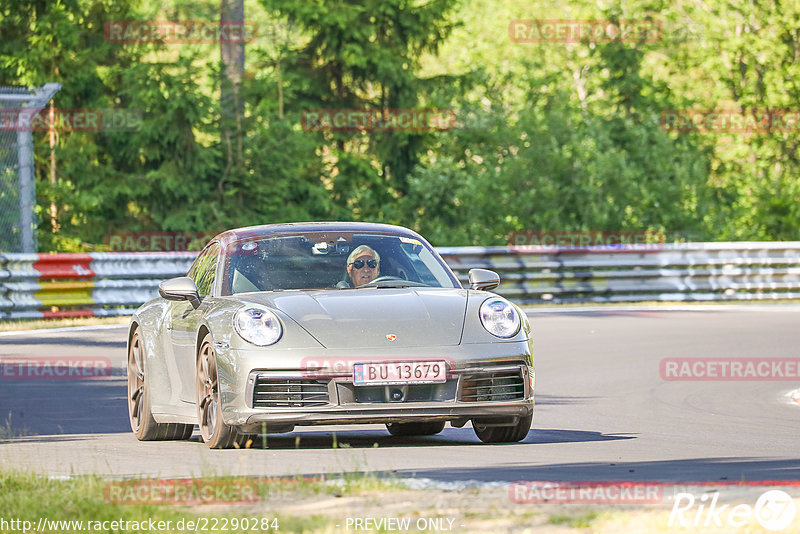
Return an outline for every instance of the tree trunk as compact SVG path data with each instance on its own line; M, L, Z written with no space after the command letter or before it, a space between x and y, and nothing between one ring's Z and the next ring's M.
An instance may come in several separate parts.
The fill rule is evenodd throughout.
M221 91L220 101L221 109L221 140L226 159L225 172L221 180L225 181L232 169L236 174L243 162L243 122L244 104L241 94L241 87L244 76L244 59L245 45L243 40L222 38L220 43L222 68ZM244 0L221 0L220 15L220 22L223 27L228 26L241 27L244 23ZM241 188L238 195L241 202L243 198Z

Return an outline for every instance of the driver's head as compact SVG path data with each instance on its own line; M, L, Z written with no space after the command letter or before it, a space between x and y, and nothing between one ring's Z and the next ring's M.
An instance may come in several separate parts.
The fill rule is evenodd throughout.
M379 276L380 264L380 257L378 253L370 247L366 245L360 245L354 249L348 257L347 262L347 271L353 283L353 287L359 287L372 281Z

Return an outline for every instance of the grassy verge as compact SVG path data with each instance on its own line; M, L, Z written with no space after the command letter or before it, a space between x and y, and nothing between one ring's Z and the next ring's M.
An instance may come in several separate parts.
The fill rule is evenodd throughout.
M218 493L204 504L174 498L181 483L187 483L186 479L172 481L172 494L157 490L166 482L152 479L111 481L99 476L83 476L64 479L52 479L0 469L0 532L188 532L275 532L320 533L374 532L543 533L594 533L598 534L676 532L724 533L732 531L728 523L720 528L705 515L696 523L697 506L685 514L689 528L671 524L674 496L665 496L663 502L649 505L621 504L519 503L511 501L507 488L408 489L401 481L381 478L371 474L354 474L333 478L287 478L263 479L226 477L194 479L190 484L250 488L250 499L220 499ZM726 488L720 497L727 511L719 518L726 523L732 506L740 502L752 507L766 487L754 487L747 490ZM755 515L738 532L763 532ZM172 495L171 504L147 504L154 496ZM707 485L684 489L695 495L708 495ZM10 520L30 521L29 526L2 524ZM46 527L38 528L41 517L48 520ZM800 508L800 501L794 499L792 506ZM794 488L784 488L791 494Z
M151 479L110 481L100 476L81 476L64 479L55 479L0 469L0 507L3 519L28 521L28 531L51 532L101 532L138 533L156 528L161 532L184 532L193 530L209 532L273 532L312 533L330 534L346 532L479 532L483 534L498 532L584 532L597 526L598 513L584 507L572 510L511 505L505 490L488 491L464 488L457 490L411 490L398 481L369 474L349 474L334 478L289 478L261 479L228 477L196 479L193 484L255 488L257 498L237 503L231 499L200 504L183 501L179 504L151 504L149 496L170 494L152 490L164 482ZM22 531L25 525L5 525L0 524L0 532ZM39 519L48 521L40 529ZM369 520L373 523L355 523Z
M553 514L548 516L548 523L555 525L565 525L574 528L590 528L599 515L598 511L590 510L587 510L574 513L561 513Z
M11 416L10 412L5 421L0 424L0 444L7 440L11 438L18 437L20 434L12 428L11 423Z
M190 521L200 525L197 530L234 532L273 531L278 527L280 532L332 532L341 520L314 513L284 514L266 505L270 503L294 503L307 499L343 499L368 493L391 491L396 487L391 481L385 481L369 475L360 475L332 480L297 478L263 479L211 478L197 479L188 486L196 501L170 498L181 485L181 480L167 488L154 479L119 481L108 481L99 476L83 476L66 479L56 479L5 470L0 472L0 508L3 518L30 521L34 529L39 526L39 518L47 518L50 532L114 531L119 532L141 532L142 521L161 523L159 530L165 532L182 532ZM234 502L241 494L248 495L243 489L255 488L257 494L253 500ZM112 521L118 521L113 527L93 528ZM152 503L167 498L171 504ZM13 531L6 528L0 523L0 532ZM238 493L231 493L231 488L238 488ZM200 497L212 495L210 501ZM257 519L259 528L253 528Z
M126 316L119 317L95 317L54 319L40 320L10 320L0 321L0 332L19 331L68 327L79 326L109 325L122 324L128 324L130 318Z

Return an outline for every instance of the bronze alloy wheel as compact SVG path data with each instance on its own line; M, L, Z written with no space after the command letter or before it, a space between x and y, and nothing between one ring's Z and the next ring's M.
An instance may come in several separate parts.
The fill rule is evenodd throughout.
M251 436L239 433L235 427L225 424L222 418L222 414L215 352L213 346L211 335L207 333L201 345L197 360L196 386L198 423L203 441L211 448L215 449L222 448L240 447L244 446Z
M127 372L128 395L127 395L129 418L132 430L138 439L142 441L161 440L182 440L191 437L193 430L193 425L176 423L157 423L151 412L149 395L145 372L143 344L140 331L137 326L132 336L129 345Z

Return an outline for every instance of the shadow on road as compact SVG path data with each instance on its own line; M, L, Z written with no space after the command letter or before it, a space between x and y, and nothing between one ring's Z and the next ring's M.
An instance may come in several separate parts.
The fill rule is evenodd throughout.
M390 436L383 426L375 425L374 429L343 430L342 431L307 429L285 434L271 434L255 437L249 448L274 450L297 449L373 448L412 447L465 446L475 445L486 447L491 445L482 444L471 428L447 428L435 436L405 437ZM589 431L543 429L533 429L522 443L533 444L584 442L632 439L635 436L606 434ZM196 431L192 441L200 442L200 436ZM499 444L506 447L510 444Z
M6 427L7 432L15 436L130 432L127 410L127 383L124 377L113 376L106 379L86 380L0 380L0 426Z
M85 434L130 432L127 410L127 388L124 370L114 368L111 378L98 380L36 380L0 381L0 426L5 428L6 437L16 437L16 442L54 441L60 439L82 439L76 435ZM439 435L423 437L391 437L383 425L375 425L374 430L354 429L335 432L324 427L298 427L296 432L285 434L269 434L266 438L267 449L330 449L336 447L367 448L376 447L420 447L481 444L471 428L447 428ZM533 429L523 443L536 444L585 442L634 439L635 435L609 434L592 431L556 429ZM537 404L549 405L578 404L591 401L591 397L568 397L539 395ZM252 448L265 448L263 436L254 440ZM200 441L196 431L193 441ZM72 435L63 438L57 435Z
M536 394L535 401L536 405L566 405L585 404L596 400L598 397L563 396Z

